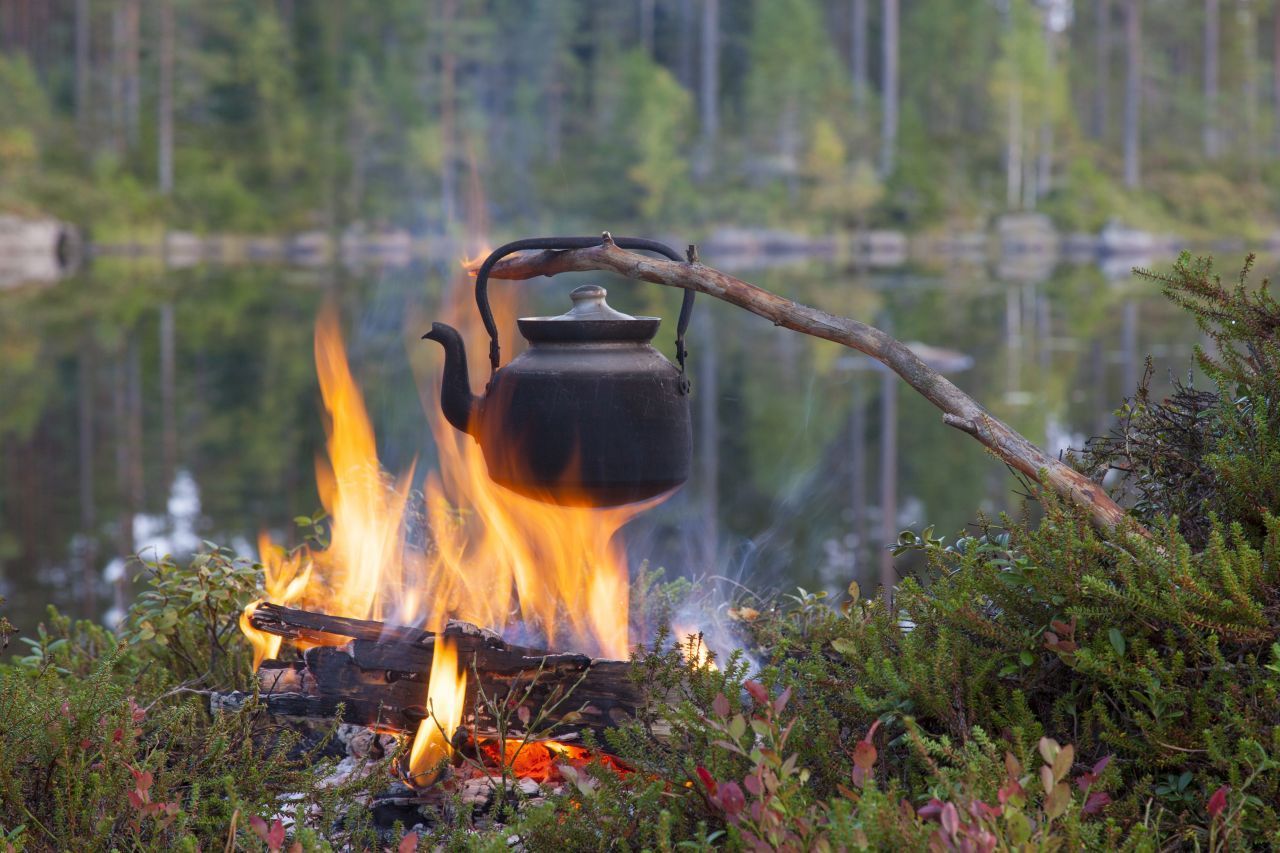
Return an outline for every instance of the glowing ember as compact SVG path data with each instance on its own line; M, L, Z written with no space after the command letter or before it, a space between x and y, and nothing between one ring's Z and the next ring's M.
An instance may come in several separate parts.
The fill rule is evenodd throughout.
M466 671L458 669L457 650L453 643L438 638L435 645L426 703L429 716L420 723L410 751L409 768L409 781L420 788L433 781L433 770L452 753L451 739L462 720L466 691Z
M583 768L594 761L598 761L621 775L633 772L627 765L606 754L594 754L584 747L559 741L536 741L524 742L509 738L505 743L500 756L497 742L487 741L480 746L480 754L485 764L496 769L503 766L508 767L517 777L530 779L542 783L556 783L564 780L558 768L564 764L576 768Z

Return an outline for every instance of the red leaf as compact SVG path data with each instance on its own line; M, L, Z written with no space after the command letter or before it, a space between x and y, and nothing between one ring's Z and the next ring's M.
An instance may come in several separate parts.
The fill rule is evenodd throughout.
M851 773L851 779L854 785L861 790L864 786L866 775L866 770L859 766L855 766Z
M123 734L123 728L118 727L113 731L111 740L116 743L122 742Z
M1207 810L1209 815L1212 819L1216 818L1225 810L1227 793L1230 791L1230 785L1225 784L1220 787L1212 794L1207 803Z
M397 849L398 853L413 853L417 850L418 844L418 837L417 833L408 833L400 842Z
M1110 762L1112 755L1108 754L1095 763L1091 769L1091 772L1095 777L1101 775Z
M1024 795L1024 791L1018 780L1011 778L1006 784L999 789L997 793L999 801L1002 805L1008 802L1010 798L1016 795Z
M274 852L279 850L283 845L285 838L285 829L281 820L277 819L272 825L268 833L267 842L270 850Z
M876 720L869 729L862 739L863 742L870 743L876 731L881 724L880 720Z
M266 843L269 831L266 821L260 817L254 815L249 818L249 824L253 831Z
M1082 810L1084 814L1091 815L1100 814L1105 807L1111 803L1111 797L1105 792L1094 792L1088 796Z
M877 757L877 750L869 741L863 740L856 745L853 754L853 760L856 767L866 771L870 770L875 764Z
M773 709L776 715L782 712L792 695L792 689L788 686L777 698L773 704Z
M92 740L85 738L80 741L79 745L82 750L87 751L92 745Z
M943 804L938 798L932 798L929 803L919 809L917 813L918 817L928 820L934 820L940 817L943 808Z
M128 792L128 798L131 805L138 810L142 810L145 804L145 802L141 795L135 790Z
M728 781L719 786L719 804L728 816L733 817L746 806L746 800L740 787L732 781Z
M752 680L745 682L744 688L759 705L765 706L769 705L769 698L767 690L758 682Z
M760 796L763 790L763 787L759 777L753 774L750 774L743 778L743 784L747 791L754 796Z
M1003 811L1003 805L993 806L979 800L973 802L973 809L976 816L980 815L989 818L999 817Z
M703 766L697 766L696 771L699 778L712 795L714 796L716 792L717 786L715 779Z
M128 698L132 721L135 723L140 723L145 719L146 713L145 709L137 705L132 696Z
M960 820L958 811L953 803L947 802L942 808L940 816L940 822L944 830L950 835L954 837L957 833L960 827Z
M729 701L723 693L719 693L713 701L712 708L715 714L721 718L728 718L730 711Z

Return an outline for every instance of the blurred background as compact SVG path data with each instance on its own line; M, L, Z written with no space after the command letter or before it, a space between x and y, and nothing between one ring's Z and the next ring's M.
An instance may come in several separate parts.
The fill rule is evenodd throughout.
M1152 356L1156 393L1188 368L1198 331L1130 268L1167 265L1181 249L1219 254L1225 275L1280 242L1280 4L1267 0L339 0L0 0L0 586L12 619L27 631L50 601L81 614L114 617L134 593L126 556L140 549L181 554L210 539L249 553L261 527L296 541L291 519L317 508L312 461L324 442L310 336L322 302L338 304L388 470L431 467L434 452L411 360L439 368L416 338L467 282L458 261L515 236L610 231L699 244L703 260L772 290L928 345L928 358L997 415L1055 453L1105 431ZM927 524L952 537L983 512L1021 511L1018 483L971 439L943 426L937 411L868 361L702 298L690 336L697 438L694 479L627 530L632 558L694 576L725 575L761 589L873 587L898 529ZM667 317L659 344L669 356L677 294L608 281L617 307ZM573 280L517 284L527 313L560 313Z

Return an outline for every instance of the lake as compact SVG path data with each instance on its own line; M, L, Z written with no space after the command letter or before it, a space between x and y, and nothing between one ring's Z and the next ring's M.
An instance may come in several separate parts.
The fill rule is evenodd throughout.
M353 369L365 392L384 466L397 473L418 458L418 482L435 457L422 406L435 404L415 380L414 363L439 370L436 345L419 340L452 288L467 287L455 262L356 272L245 266L163 270L155 261L100 259L75 277L47 286L0 291L0 587L10 619L29 633L49 602L76 614L116 616L132 594L123 557L138 548L182 553L208 540L251 554L261 528L297 542L290 519L318 508L313 465L324 439L312 344L315 317L326 299L339 307ZM951 539L981 513L1019 510L1022 490L1006 469L971 438L943 425L939 413L902 383L843 348L784 330L739 309L702 296L689 337L695 428L694 476L674 497L634 521L626 532L631 560L694 576L724 576L761 590L843 589L852 578L874 591L885 548L900 528L929 524ZM936 346L953 381L1033 441L1055 452L1112 428L1113 413L1153 357L1157 393L1187 371L1199 331L1152 284L1085 265L1043 270L983 266L860 272L811 262L734 273L786 296L884 327L901 339ZM607 285L615 308L665 317L657 344L670 357L678 294L589 275L493 287L518 291L529 314L561 313L571 288L590 279ZM470 340L470 355L483 361L483 342Z

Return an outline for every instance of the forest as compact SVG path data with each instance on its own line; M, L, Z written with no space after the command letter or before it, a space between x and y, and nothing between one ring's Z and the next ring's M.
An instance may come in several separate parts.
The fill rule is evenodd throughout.
M759 0L639 0L632 2L473 0L338 0L334 3L167 0L6 0L0 4L1 207L48 212L90 226L102 237L171 228L265 232L398 224L420 233L447 233L464 225L468 200L485 188L487 218L505 229L551 221L703 227L725 222L821 232L865 226L973 230L1001 211L1042 210L1064 231L1095 231L1108 222L1199 237L1268 237L1273 229L1280 127L1280 13L1271 2L1132 0Z

